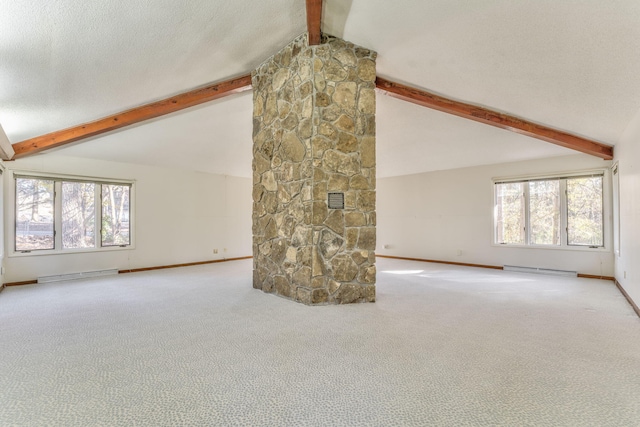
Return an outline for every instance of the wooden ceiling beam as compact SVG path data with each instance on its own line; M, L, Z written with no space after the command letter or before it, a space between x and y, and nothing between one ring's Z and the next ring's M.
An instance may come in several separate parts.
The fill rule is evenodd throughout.
M94 121L29 139L13 144L13 148L15 152L14 159L20 158L46 150L62 146L87 138L95 136L147 120L161 116L247 90L251 88L251 75L246 75L209 85L158 101L147 104Z
M247 90L251 88L251 75L245 75L240 77L213 84L158 101L144 105L94 121L29 139L9 146L7 141L2 147L2 132L0 127L0 158L7 160L19 158L95 136L134 124ZM375 86L384 94L423 106L546 141L554 144L609 160L613 159L613 147L609 145L574 135L489 109L449 99L414 87L377 77Z
M413 87L378 77L376 81L376 87L384 94L426 107L511 131L558 145L608 160L613 159L613 147L609 145L574 135L538 124L513 116L501 113L482 107L453 100Z
M307 24L308 31L309 35L309 45L319 45L321 41L321 31L322 9L322 0L306 0Z

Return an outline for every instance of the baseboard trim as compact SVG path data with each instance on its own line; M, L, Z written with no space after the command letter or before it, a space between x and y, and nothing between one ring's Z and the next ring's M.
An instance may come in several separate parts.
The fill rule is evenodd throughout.
M464 263L448 261L426 259L406 257L402 257L383 255L376 254L376 257L394 259L424 262L443 264L472 267L502 270L504 269L503 266L486 265L482 264ZM577 273L577 277L581 278L585 278L607 280L615 281L615 278L610 276L605 276L582 274Z
M217 263L241 260L252 259L252 256L246 256L244 257L228 258L224 259L204 261L189 263L178 264L158 266L148 267L143 268L131 269L119 270L118 273L121 274L149 271L156 270L174 268L185 267ZM6 286L19 286L24 285L37 284L37 280L28 280L26 281L12 282L3 284L2 288Z
M252 256L247 256L243 257L239 257L216 260L212 260L188 263L177 264L148 267L132 269L125 269L117 271L120 274L124 274L165 269L185 267L210 264L241 260L252 259ZM402 257L376 254L376 257L383 258L424 262L461 266L501 270L503 270L503 266L486 265L482 264L466 263L408 257ZM610 276L605 276L582 274L578 274L577 277L582 278L589 278L594 279L609 280L613 281L634 308L640 318L640 311L614 277ZM27 280L25 281L11 282L5 283L0 285L0 292L6 287L37 284L37 280Z
M250 259L254 258L251 256L244 256L246 257L229 258L217 260L213 260L196 262L179 264L166 265L149 267L133 269L119 270L119 274L123 274L156 270L165 269L185 267L202 265L233 261Z
M17 286L26 285L37 284L37 280L26 280L28 281L9 282L3 285L8 287L11 286Z
M617 280L618 279L614 279L614 282L616 286L631 306L635 312L638 317L640 317L640 309L633 300L628 294Z
M498 266L478 264L466 263L455 262L438 260L425 259L417 258L406 257L402 257L383 255L376 254L376 257L393 259L404 260L433 263L453 265L460 266L474 267L492 269L503 270L503 266Z
M586 274L577 274L577 277L582 278L597 279L604 280L615 281L615 278L611 276L590 275Z

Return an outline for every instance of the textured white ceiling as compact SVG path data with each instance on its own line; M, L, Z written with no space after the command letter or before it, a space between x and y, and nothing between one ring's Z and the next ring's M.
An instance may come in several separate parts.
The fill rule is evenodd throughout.
M250 177L252 172L252 93L248 91L138 124L128 128L124 131L119 130L90 140L80 141L69 146L48 151L62 155L159 166L244 177ZM45 152L38 156L46 156Z
M640 104L640 2L633 0L586 1L582 0L488 0L473 2L466 0L325 0L323 30L379 52L378 74L457 99L495 109L614 145ZM115 0L84 3L78 0L5 0L0 18L0 122L12 142L78 124L209 83L246 73L305 30L305 0L235 1ZM174 167L250 177L251 135L251 92L237 95L57 150L58 154ZM378 95L378 173L385 176L569 154L567 149Z
M458 0L396 0L392 2L361 0L326 0L324 30L358 44L371 47L379 52L377 67L379 75L418 86L451 98L485 106L610 144L615 144L640 105L640 0L486 0L480 1Z
M433 171L548 157L568 155L577 153L571 150L501 129L426 108L387 96L377 94L377 176L386 177Z
M1 0L0 27L0 122L13 142L64 128L175 94L209 83L247 73L306 29L305 2L300 0L270 0L266 2L193 0L111 0L97 1L69 0Z

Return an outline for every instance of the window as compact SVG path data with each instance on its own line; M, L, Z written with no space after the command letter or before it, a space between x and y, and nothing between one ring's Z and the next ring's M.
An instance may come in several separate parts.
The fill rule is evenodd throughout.
M568 245L592 246L599 247L603 246L603 192L602 177L585 177L583 178L577 178L567 179L567 220Z
M130 187L121 185L102 185L102 227L101 240L103 246L110 246L129 245L130 241L129 236L129 203Z
M496 244L558 247L559 246L578 246L594 248L604 247L603 173L586 176L572 176L499 182L495 182L495 204L494 209L495 231L494 236Z
M78 182L62 182L62 247L66 249L71 248L84 248L95 247L95 190L96 184L92 183Z
M496 220L497 242L505 244L525 244L525 200L524 183L508 183L496 185Z
M559 180L529 181L529 207L530 229L530 244L539 245L560 245L560 184Z
M21 176L15 175L16 191L15 252L82 250L112 247L124 247L131 245L130 211L131 183L109 183L86 180Z
M54 180L16 178L16 214L15 247L17 251L25 251L49 249L54 249Z

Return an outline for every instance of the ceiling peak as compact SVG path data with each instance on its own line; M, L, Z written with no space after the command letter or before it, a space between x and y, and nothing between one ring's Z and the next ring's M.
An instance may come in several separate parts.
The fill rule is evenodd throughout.
M308 31L309 35L309 45L317 45L321 43L321 32L322 10L322 0L306 0L307 24Z

